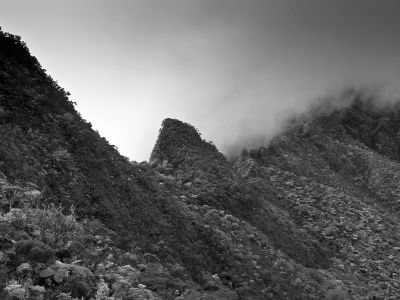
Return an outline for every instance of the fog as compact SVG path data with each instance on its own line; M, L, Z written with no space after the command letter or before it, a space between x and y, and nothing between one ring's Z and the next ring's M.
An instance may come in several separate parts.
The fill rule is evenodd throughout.
M281 129L285 119L294 113L304 112L319 96L334 93L348 86L376 85L390 98L399 94L400 66L400 2L392 0L300 0L296 1L282 0L118 0L79 0L57 1L52 0L24 1L20 0L6 1L0 0L0 19L3 30L20 35L49 74L71 93L71 100L77 103L77 111L126 156L135 161L148 160L163 118L177 118L196 126L206 140L212 140L222 152L232 154L243 148L265 143Z

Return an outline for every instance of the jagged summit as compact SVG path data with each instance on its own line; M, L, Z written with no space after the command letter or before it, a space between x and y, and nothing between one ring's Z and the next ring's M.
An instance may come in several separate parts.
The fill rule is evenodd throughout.
M200 156L220 160L225 160L225 158L212 143L210 143L201 138L201 135L195 127L189 124L176 119L167 118L162 122L162 126L159 133L159 136L151 155L150 162L153 163L167 161L175 166L186 160L198 158Z

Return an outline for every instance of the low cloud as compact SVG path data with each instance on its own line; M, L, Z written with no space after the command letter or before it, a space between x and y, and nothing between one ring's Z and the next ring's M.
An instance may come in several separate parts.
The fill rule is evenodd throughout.
M190 0L123 0L116 2L93 0L73 0L60 4L50 0L43 0L26 10L20 10L22 1L16 0L5 6L0 12L3 29L21 35L40 62L61 85L72 94L71 99L78 103L77 108L88 121L126 156L139 161L148 159L163 118L177 118L196 126L207 140L211 140L226 154L236 153L241 147L253 147L268 140L280 131L288 116L305 111L317 97L340 90L344 85L381 85L387 94L397 95L400 84L400 2L390 0L335 0L306 0L298 1L276 0L211 0L200 1ZM36 19L45 12L47 18Z

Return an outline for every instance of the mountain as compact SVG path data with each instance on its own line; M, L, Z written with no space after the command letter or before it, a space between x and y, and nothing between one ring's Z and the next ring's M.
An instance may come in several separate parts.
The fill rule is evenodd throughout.
M269 200L291 215L296 224L331 250L331 264L328 270L339 278L356 299L364 299L366 293L369 298L386 299L397 298L399 294L397 271L399 260L398 184L399 176L398 136L399 128L398 118L400 110L400 104L389 104L379 107L361 92L349 91L350 95L343 95L344 99L350 96L351 101L343 106L326 108L333 105L329 103L318 107L314 113L295 121L282 135L276 137L269 146L250 151L236 162L237 169L247 178L259 187L266 190L275 189L278 197Z
M400 106L396 104L377 104L377 98L352 89L330 101L321 102L304 114L295 117L284 131L263 147L244 151L235 161L229 161L213 144L202 139L198 130L189 124L173 119L164 120L149 163L130 162L92 128L76 111L66 92L43 69L18 36L0 32L0 225L0 299L93 299L99 300L136 299L397 299L400 292L398 269L400 262L400 242L398 221L400 164L399 139Z

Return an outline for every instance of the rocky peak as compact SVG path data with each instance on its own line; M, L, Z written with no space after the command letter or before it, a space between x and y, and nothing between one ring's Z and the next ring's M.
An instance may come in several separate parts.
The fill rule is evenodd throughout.
M213 144L202 139L200 134L194 126L176 119L167 118L162 122L162 126L159 133L159 136L151 155L150 162L154 164L162 164L168 162L175 166L176 166L185 161L201 158L212 158L220 160L225 160L225 158L217 149Z

